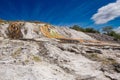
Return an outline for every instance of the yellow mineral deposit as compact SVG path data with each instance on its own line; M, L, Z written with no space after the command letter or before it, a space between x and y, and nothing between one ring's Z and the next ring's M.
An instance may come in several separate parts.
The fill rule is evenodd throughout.
M80 42L81 43L85 42L89 43L87 42L94 43L100 43L100 41L94 40L95 41L89 40L84 40L79 38L79 39L70 38L66 38L66 37L57 32L55 28L49 25L45 25L45 26L40 27L40 31L41 31L43 35L49 38L54 38L58 39L62 42Z
M40 30L45 37L51 38L55 38L59 40L61 41L59 42L66 42L73 43L77 43L75 42L80 43L78 42L83 43L83 42L86 43L102 43L100 41L94 40L95 41L90 40L86 40L79 38L78 39L72 38L68 38L60 34L55 28L48 24L45 25L40 27ZM15 39L19 39L23 37L23 35L21 31L21 27L22 27L24 23L22 22L11 22L8 28L8 34L9 38Z
M49 38L64 38L64 36L60 35L54 28L49 25L45 25L45 26L40 27L40 31L41 31L43 35Z

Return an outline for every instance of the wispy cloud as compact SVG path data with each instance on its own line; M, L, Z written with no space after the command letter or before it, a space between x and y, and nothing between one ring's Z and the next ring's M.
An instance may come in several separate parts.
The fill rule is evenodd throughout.
M109 3L109 4L100 8L99 8L97 13L93 15L91 19L93 19L95 22L95 24L103 24L115 19L115 18L120 17L120 0L117 0L117 1L113 3Z

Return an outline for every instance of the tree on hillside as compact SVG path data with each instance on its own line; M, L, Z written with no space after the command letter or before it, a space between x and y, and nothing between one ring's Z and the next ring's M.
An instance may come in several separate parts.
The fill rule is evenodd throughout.
M115 40L120 40L120 34L118 34L114 31L112 31L107 35L114 37Z
M112 33L113 29L112 26L105 26L107 27L103 27L102 30L104 33L109 35L111 31Z
M110 36L114 37L115 40L120 40L120 34L118 34L114 31L112 26L105 26L107 27L103 27L102 32L103 30L104 34L106 34Z
M79 31L83 31L84 33L84 28L83 28L78 25L75 25L69 28Z
M93 28L85 28L85 32L94 33L99 33L99 31L98 31Z
M75 25L69 28L79 31L91 33L99 33L99 31L98 31L93 28L83 28L78 25Z

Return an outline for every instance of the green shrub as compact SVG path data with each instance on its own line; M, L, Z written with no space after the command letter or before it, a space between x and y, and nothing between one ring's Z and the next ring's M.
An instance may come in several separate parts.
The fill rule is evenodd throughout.
M113 32L113 30L112 26L106 26L102 28L102 30L105 34L109 34L112 30Z
M115 40L120 40L120 34L115 33L117 32L112 31L108 34L107 35L114 37Z
M84 28L81 27L77 25L75 25L71 27L70 28L75 30L84 32L85 31Z
M93 28L85 28L85 32L94 33L99 33L99 31L98 31Z
M79 31L92 33L99 33L99 31L98 31L93 28L83 28L78 25L75 25L69 28Z

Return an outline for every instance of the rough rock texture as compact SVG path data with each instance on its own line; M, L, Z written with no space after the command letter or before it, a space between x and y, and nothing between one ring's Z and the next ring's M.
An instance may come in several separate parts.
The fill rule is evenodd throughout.
M79 32L72 29L70 29L66 27L67 28L61 27L55 27L59 33L60 33L65 36L69 38L73 38L77 39L81 38L80 39L90 40L94 40L94 38L92 38L84 33L83 32Z
M41 33L40 28L41 27L46 25L48 24L42 23L39 24L27 22L15 22L13 23L4 23L0 24L0 36L5 38L9 38L9 35L10 37L12 32L12 36L18 36L19 35L18 32L21 33L22 36L23 34L22 38L32 39L35 38L33 39L38 38L42 38L45 36ZM78 32L74 30L67 28L64 27L60 28L56 27L52 27L54 31L55 31L64 36L68 38L73 38L77 39L75 38L79 39L77 38L88 40L96 40L94 39L82 32ZM13 34L14 33L16 34ZM21 40L21 37L20 38Z
M6 24L0 25L0 75L0 80L120 80L120 48L119 44L116 46L108 46L103 45L103 46L96 45L88 46L84 44L78 43L61 43L59 42L55 39L51 39L44 37L40 31L38 30L39 28L34 26L43 25L44 24L42 24L26 23L21 29L22 34L24 39L10 39L7 35L7 28L10 24ZM91 37L81 32L82 33L78 35L84 35L88 37L87 38L93 39ZM85 39L87 37L82 38ZM71 34L74 35L76 34Z
M109 42L116 43L120 43L120 40L116 40L115 38L104 34L94 33L86 33L93 38L94 38L101 41Z

